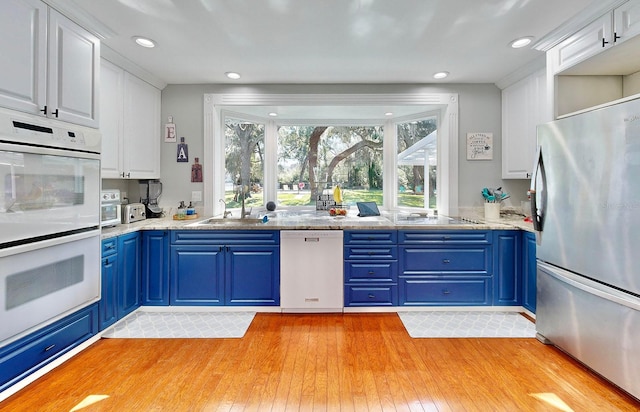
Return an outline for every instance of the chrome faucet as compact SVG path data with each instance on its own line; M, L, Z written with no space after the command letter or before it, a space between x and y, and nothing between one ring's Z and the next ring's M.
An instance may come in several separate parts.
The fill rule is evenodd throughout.
M226 203L223 198L219 199L219 202L223 203L224 207L223 218L227 218L227 216L232 214L232 212L226 210Z

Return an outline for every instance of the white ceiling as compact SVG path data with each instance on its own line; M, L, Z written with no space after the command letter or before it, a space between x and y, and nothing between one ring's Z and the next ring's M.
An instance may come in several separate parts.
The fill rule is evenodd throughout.
M167 84L221 83L226 84L372 83L494 83L542 56L542 52L531 48L511 49L508 43L521 35L540 39L593 3L589 0L45 0L73 19L91 28L104 38L102 43ZM135 34L150 37L159 43L155 49L145 49L135 45L131 39ZM226 71L237 71L243 76L240 80L232 81L223 76ZM436 81L431 76L438 71L447 71L452 74L445 80Z

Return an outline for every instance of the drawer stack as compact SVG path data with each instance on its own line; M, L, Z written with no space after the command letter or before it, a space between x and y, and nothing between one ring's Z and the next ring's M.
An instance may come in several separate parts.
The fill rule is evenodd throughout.
M399 272L398 276L399 306L474 306L491 305L493 300L492 279L493 275L492 242L491 232L478 230L456 231L408 231L398 231Z
M372 231L344 231L344 271L345 283L344 287L345 307L380 306L397 306L398 298L398 263L397 230L386 230L382 231L374 230Z

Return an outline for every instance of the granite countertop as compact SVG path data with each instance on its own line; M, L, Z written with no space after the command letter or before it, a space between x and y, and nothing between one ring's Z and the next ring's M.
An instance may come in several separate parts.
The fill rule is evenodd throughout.
M382 212L382 216L358 217L356 211L349 211L346 217L330 217L326 211L313 211L295 212L286 211L267 212L268 222L250 223L242 222L237 219L229 218L225 220L217 219L223 223L211 224L199 224L212 217L201 217L190 220L175 220L171 218L148 219L130 224L122 224L114 227L102 229L102 239L142 230L175 230L179 229L196 230L315 230L382 229L455 230L501 230L518 229L528 231L534 231L531 222L525 222L523 216L515 214L502 214L499 221L486 221L478 213L471 211L459 217L433 216L428 217L404 212Z

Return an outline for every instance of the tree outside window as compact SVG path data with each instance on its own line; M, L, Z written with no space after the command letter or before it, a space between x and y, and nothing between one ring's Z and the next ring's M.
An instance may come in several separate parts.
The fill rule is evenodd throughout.
M278 202L284 205L293 206L314 205L317 194L330 193L337 184L342 188L345 201L348 204L363 200L372 200L382 203L382 167L383 131L381 126L292 126L278 127Z

